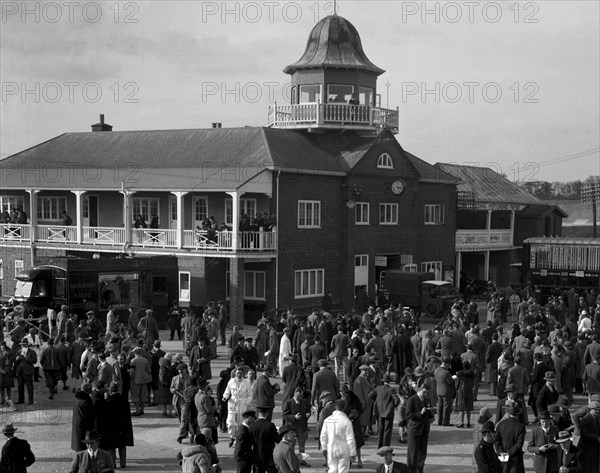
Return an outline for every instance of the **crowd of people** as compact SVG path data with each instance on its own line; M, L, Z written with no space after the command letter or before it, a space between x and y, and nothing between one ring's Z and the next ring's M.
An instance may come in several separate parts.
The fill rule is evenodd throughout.
M478 472L524 472L525 426L535 424L527 450L534 455L535 473L599 473L600 460L600 300L592 291L582 297L551 297L544 305L527 296L503 319L500 294L492 294L485 323L480 327L476 302L457 299L449 315L431 330L421 330L417 317L410 309L394 304L334 314L328 292L322 307L305 316L290 309L276 316L262 315L253 338L236 325L226 338L229 315L226 302L210 303L200 312L182 309L175 302L168 315L169 340L181 339L181 349L171 353L163 352L157 322L150 309L140 316L133 307L123 324L110 309L104 325L91 310L79 321L63 306L57 314L50 314L49 332L39 335L21 319L8 335L14 344L2 343L0 362L1 403L9 402L15 377L19 387L18 403L25 402L24 392L27 387L29 403L34 402L32 384L44 376L50 400L58 396L58 384L75 395L71 448L76 452L71 471L87 472L92 461L114 469L118 455L121 468L127 465L126 447L134 445L132 417L143 416L147 405L160 406L164 418L177 417L179 425L173 439L188 444L178 455L183 471L219 472L221 468L215 446L221 433L228 436L239 472L297 473L308 465L305 452L309 436L309 419L314 416L317 442L330 473L346 473L352 464L362 469L361 449L370 439L384 460L385 473L424 472L431 426L435 421L441 429L472 428L476 446L473 457ZM483 408L475 424L470 423L475 402L484 384L497 399L495 409ZM399 443L406 443L406 463L391 461L394 428L399 432ZM214 376L212 368L219 344L228 346L227 367ZM576 395L588 395L587 406L572 413L568 411ZM450 424L452 411L460 412L460 424ZM274 411L282 413L279 428L274 424Z

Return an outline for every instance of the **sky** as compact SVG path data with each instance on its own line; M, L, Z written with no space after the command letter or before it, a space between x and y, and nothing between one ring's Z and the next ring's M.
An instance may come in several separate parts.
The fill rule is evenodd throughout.
M282 69L302 57L311 28L335 8L331 1L256 1L234 2L208 1L68 1L24 2L3 0L0 37L0 77L2 89L0 120L0 153L3 158L67 132L85 132L104 115L114 131L160 129L206 128L219 121L225 127L266 126L269 104L289 102L289 77ZM599 5L598 1L491 1L435 2L338 0L336 12L357 27L366 54L373 63L386 71L377 81L382 106L399 110L400 124L397 139L404 149L431 163L446 162L489 167L515 181L570 181L600 174L600 96Z

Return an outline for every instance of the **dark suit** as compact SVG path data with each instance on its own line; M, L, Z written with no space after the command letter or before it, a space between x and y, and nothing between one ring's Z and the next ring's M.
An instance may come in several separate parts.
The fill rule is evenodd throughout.
M522 450L524 443L526 431L525 426L515 418L509 417L500 421L496 426L496 431L495 448L497 452L503 452L508 453L509 457L508 461L505 465L504 470L505 473L525 473Z
M294 398L290 398L283 404L282 413L282 420L285 425L287 423L292 425L296 431L298 444L300 453L305 451L305 444L308 434L308 417L310 416L311 410L310 404L303 397L298 403ZM296 414L300 414L300 419L296 419Z
M548 405L554 404L558 401L559 395L558 391L555 388L551 389L546 383L541 389L536 400L536 409L539 415L545 412L548 413Z
M0 471L10 471L16 473L27 473L27 468L35 462L35 457L31 450L29 443L27 441L14 437L8 439L2 449L0 460ZM8 470L10 466L12 469Z
M252 469L252 464L255 448L255 442L247 426L242 424L237 431L236 438L234 457L237 463L237 473L251 473Z
M569 469L569 473L585 473L584 464L583 452L579 448L572 444L566 453L561 447L558 452L559 460L559 466L563 466Z
M279 384L272 384L266 375L262 375L257 380L253 388L253 398L255 401L257 407L267 407L270 409L266 419L271 422L273 410L275 406L275 396L279 389Z
M275 444L279 442L279 435L275 425L270 421L261 418L252 424L249 429L256 445L254 459L255 473L274 472L275 470L273 455Z
M452 378L451 372L444 366L439 366L434 373L437 388L438 404L438 424L446 426L450 425L450 416L452 409L452 403L455 392L454 381Z
M25 356L21 356L21 349L18 350L15 355L15 359L14 368L16 376L18 379L18 403L24 403L24 396L25 386L27 386L28 396L28 402L32 404L34 395L33 383L34 365L37 361L37 355L32 349L28 348Z
M328 390L336 399L339 394L339 381L335 373L329 369L325 368L320 370L314 374L311 398L311 403L314 403L319 398L321 393Z
M430 419L433 415L430 410L423 414L421 414L423 407L429 407L429 400L425 397L423 402L417 393L406 400L406 418L408 419L407 430L407 465L411 472L418 473L423 473L424 464L427 454L427 450L430 427Z
M493 446L493 443L486 442L482 439L474 452L474 457L477 467L477 473L502 473L503 469L502 464L498 458Z
M538 473L554 472L558 471L558 450L554 448L542 453L539 449L541 446L554 443L558 435L559 429L554 425L550 425L547 435L543 430L541 426L536 427L532 432L532 438L528 445L527 450L535 455L533 464L535 472ZM554 446L560 449L560 446L556 445Z
M378 448L391 445L392 434L395 409L399 404L400 400L395 390L387 384L377 387L369 393L369 398L375 401L375 405L379 416L378 439Z
M585 452L584 457L585 473L600 473L600 413L595 417L589 412L581 419L579 427L581 435L581 440L578 446Z
M89 471L108 472L113 472L115 468L113 460L110 454L104 450L98 449L96 452L96 458L92 460L87 450L81 451L76 453L71 465L70 473L88 473Z
M403 463L394 461L392 464L392 472L390 473L412 473L412 472L408 467L408 466ZM379 464L376 468L376 473L387 473L388 471L385 464Z

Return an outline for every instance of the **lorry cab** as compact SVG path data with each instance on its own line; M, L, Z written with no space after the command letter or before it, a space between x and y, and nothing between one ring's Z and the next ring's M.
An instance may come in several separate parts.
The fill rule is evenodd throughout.
M60 304L66 303L66 270L57 266L43 265L21 271L16 275L16 283L13 300L14 304L20 304L25 308L28 314L35 318L46 315L47 308L52 300Z
M441 317L449 311L454 301L455 294L451 282L436 280L434 273L428 272L411 272L391 269L381 273L381 282L384 292L391 302L400 304L411 307L420 312L432 317Z

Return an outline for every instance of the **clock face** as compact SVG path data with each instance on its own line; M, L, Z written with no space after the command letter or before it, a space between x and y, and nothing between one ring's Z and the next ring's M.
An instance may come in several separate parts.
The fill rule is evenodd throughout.
M403 181L401 180L397 180L392 183L391 189L392 191L395 195L399 195L403 193L405 189L405 185Z

